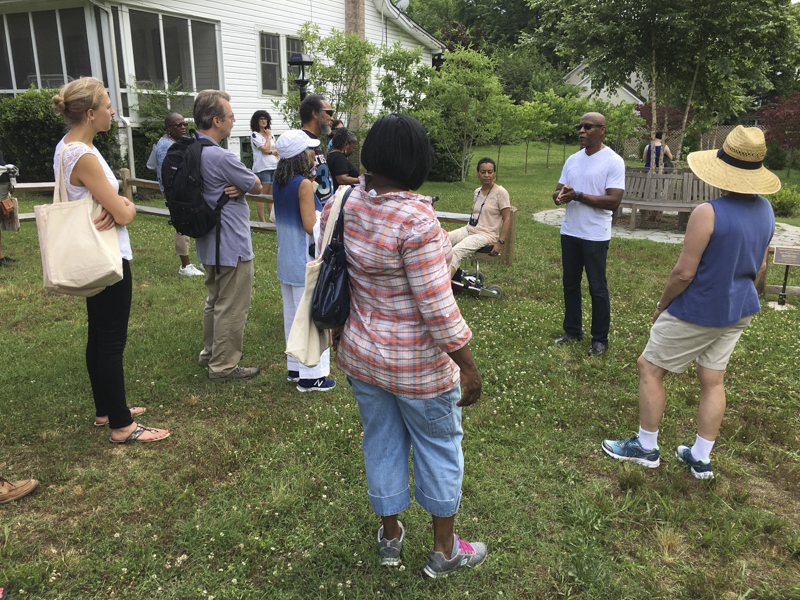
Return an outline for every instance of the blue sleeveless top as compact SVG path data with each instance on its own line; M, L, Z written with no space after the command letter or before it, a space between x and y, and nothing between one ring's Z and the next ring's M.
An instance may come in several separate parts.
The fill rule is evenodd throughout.
M277 274L279 281L288 285L300 287L305 286L305 265L313 259L309 254L308 248L313 242L312 236L308 235L303 227L299 206L299 187L304 178L300 175L294 175L285 185L273 184L273 199L278 243ZM322 208L318 199L314 195L315 209L321 212Z
M773 210L768 200L761 196L750 199L740 199L723 196L710 202L715 210L714 231L700 261L695 278L684 292L669 305L668 312L679 319L704 326L721 327L733 325L742 318L760 312L760 305L754 282L774 232L775 222Z
M664 144L655 146L655 165L657 168L660 164L660 160L661 152ZM644 166L649 169L651 165L652 151L650 143L647 147L647 152L646 154L647 158Z

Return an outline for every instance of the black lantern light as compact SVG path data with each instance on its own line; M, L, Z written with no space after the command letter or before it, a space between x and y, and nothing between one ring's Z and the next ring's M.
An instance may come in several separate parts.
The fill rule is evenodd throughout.
M295 82L299 88L301 102L307 95L306 87L310 81L305 78L305 67L313 65L313 60L309 55L301 53L293 53L287 62L290 67L300 67L300 76L295 78Z

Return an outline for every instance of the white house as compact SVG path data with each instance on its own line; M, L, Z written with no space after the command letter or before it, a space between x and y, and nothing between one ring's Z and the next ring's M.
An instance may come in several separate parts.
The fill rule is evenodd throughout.
M179 77L189 90L222 89L231 94L236 121L228 147L238 154L241 140L249 136L249 118L256 109L268 110L274 119L273 129L279 133L287 129L273 105L287 93L286 79L292 79L287 62L289 55L302 50L297 33L305 21L318 24L323 35L333 28L356 33L376 44L391 44L398 39L407 48L421 47L427 63L444 50L442 44L408 17L389 0L125 0L121 2L101 0L0 0L0 95L15 95L33 87L57 87L77 77L91 75L105 82L120 121L123 143L127 145L129 163L135 167L133 135L138 117L130 108L138 103L129 87L134 78L158 88ZM377 84L377 69L370 85Z
M592 81L591 77L588 73L585 64L580 64L564 76L563 79L566 83L580 87L580 96L590 98L599 98L617 105L624 101L639 104L645 104L646 98L638 92L636 88L641 86L641 82L638 77L638 75L634 75L628 82L618 89L613 89L606 87L597 92L592 89Z

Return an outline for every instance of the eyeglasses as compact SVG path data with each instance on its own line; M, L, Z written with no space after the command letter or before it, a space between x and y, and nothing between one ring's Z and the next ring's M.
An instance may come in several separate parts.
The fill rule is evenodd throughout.
M332 117L334 114L334 110L332 109L321 109L330 116Z
M605 127L604 125L592 124L588 123L586 124L580 124L575 127L576 131L580 132L581 128L588 132L595 128Z

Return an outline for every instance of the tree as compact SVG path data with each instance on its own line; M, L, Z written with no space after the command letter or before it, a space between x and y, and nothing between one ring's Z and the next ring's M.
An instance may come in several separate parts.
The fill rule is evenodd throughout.
M475 145L488 142L492 139L497 100L502 94L501 86L494 72L494 63L489 57L475 50L461 49L447 53L442 68L433 74L425 97L420 103L419 108L412 113L426 128L434 144L441 150L445 160L450 161L459 170L461 182L465 182Z
M529 102L523 102L520 106L519 117L521 132L521 136L526 145L525 164L525 174L527 174L529 142L539 138L549 138L553 124L547 119L553 114L553 110L542 102L534 101Z
M566 161L566 144L569 137L575 135L575 126L580 122L580 117L588 111L589 105L589 100L582 98L577 98L569 96L561 97L555 94L552 90L548 90L545 94L536 93L535 97L536 101L548 107L552 113L549 120L552 125L549 129L548 146L546 168L549 168L549 158L551 143L553 139L563 140L563 160Z
M532 100L535 92L544 92L551 88L558 96L577 95L577 88L565 83L561 73L554 68L531 44L509 48L504 48L496 51L494 55L497 65L497 73L506 94L510 96L516 104Z
M495 132L494 141L497 145L496 177L499 181L500 161L500 157L502 146L516 140L521 131L520 114L520 106L514 104L510 97L503 95L495 99L495 103L493 128Z
M789 97L779 97L776 102L761 108L758 113L762 119L762 123L767 130L765 136L768 144L776 144L782 148L789 151L787 178L790 175L794 151L800 147L800 91Z
M165 132L164 125L164 118L171 112L177 112L185 117L192 117L192 99L189 95L190 89L185 91L179 77L175 81L168 83L166 89L155 88L152 84L142 85L134 78L131 87L131 92L136 95L137 103L130 108L137 113L140 124L139 130L146 136L148 145L154 145Z
M482 28L478 27L468 28L464 24L454 20L449 22L446 28L439 32L439 37L448 51L453 52L460 48L474 50L490 56L493 54L494 50Z
M319 26L306 21L298 33L303 42L304 52L313 58L314 64L306 70L306 75L310 82L308 86L312 93L325 95L334 111L350 130L364 115L365 109L374 98L374 93L370 91L369 80L372 69L373 58L378 52L378 47L366 40L361 40L357 33L347 34L334 28L328 37L322 37L319 32ZM299 128L299 91L291 90L283 102L273 101L273 105L293 128Z
M407 15L429 32L439 35L443 31L449 29L451 21L461 21L463 18L463 13L465 2L464 0L417 0L411 2L407 10Z
M625 141L633 136L634 132L645 126L645 120L637 114L637 110L638 106L631 103L623 102L618 105L608 105L603 112L607 123L605 140L618 154L622 155Z
M420 99L424 97L433 68L422 64L422 52L420 48L404 49L399 39L391 47L383 47L377 62L377 66L384 71L377 85L383 114L394 112L407 112L417 106Z

